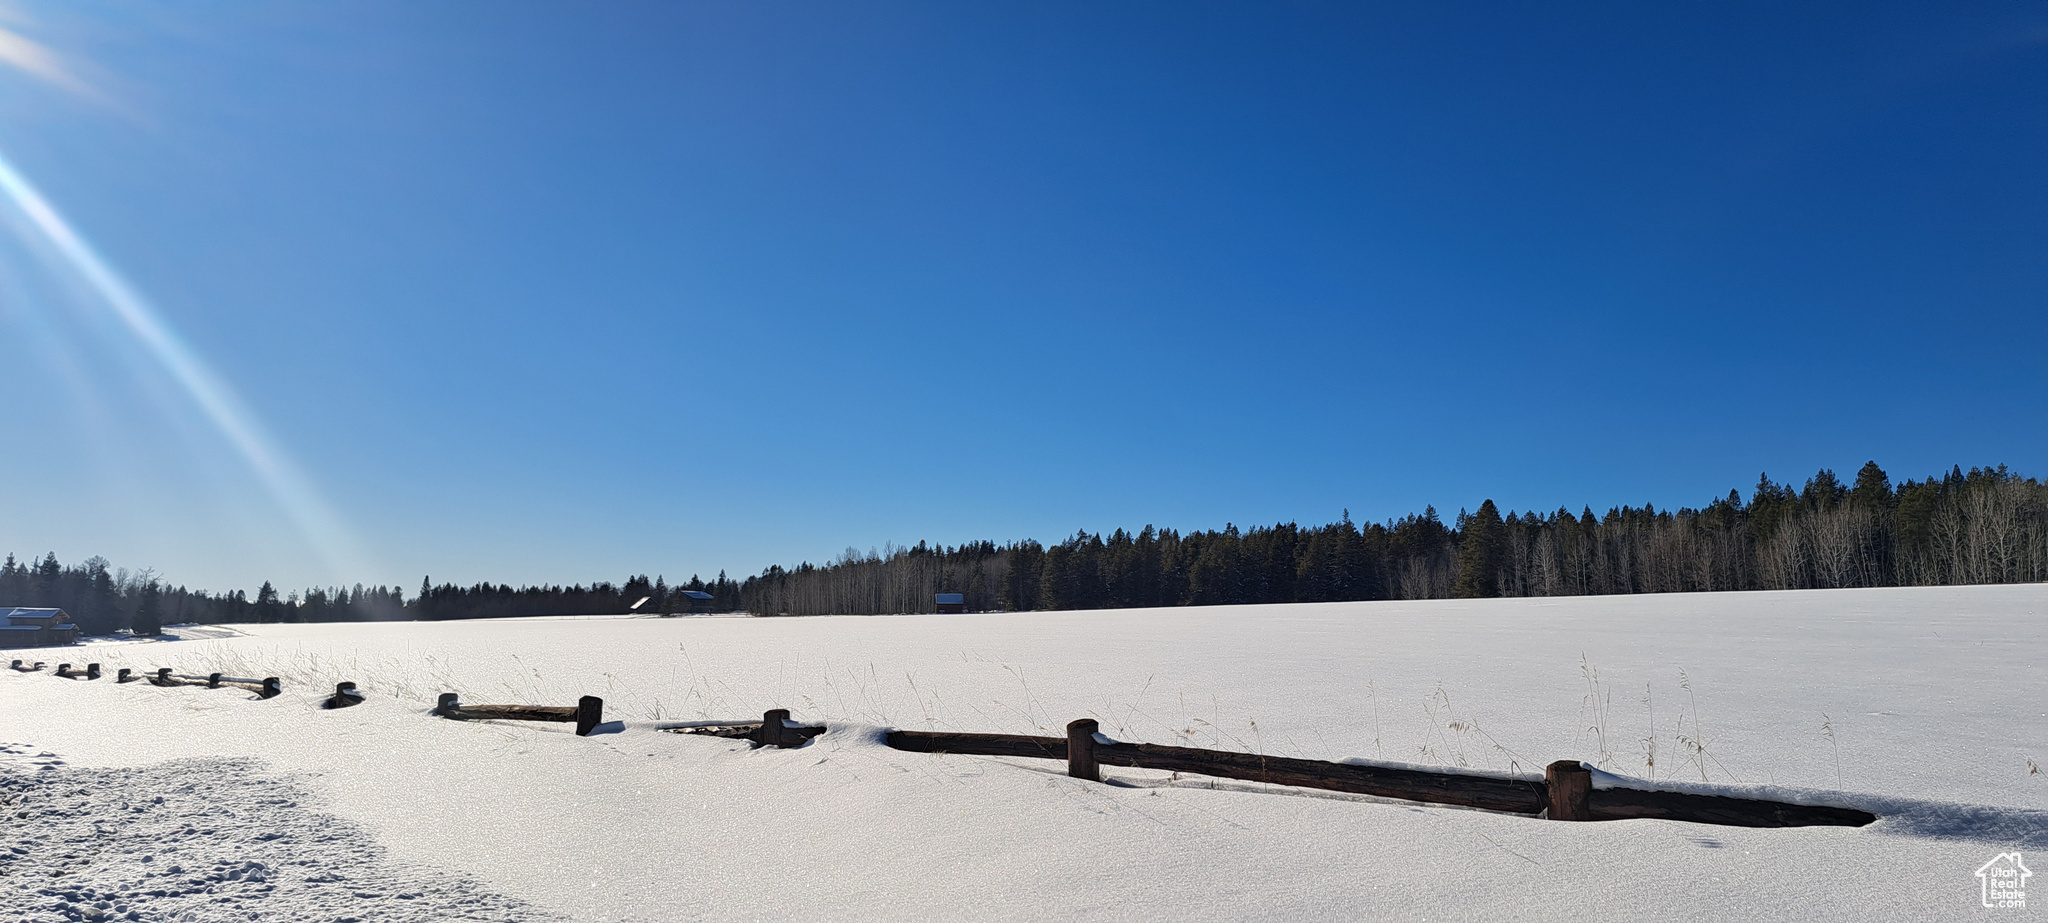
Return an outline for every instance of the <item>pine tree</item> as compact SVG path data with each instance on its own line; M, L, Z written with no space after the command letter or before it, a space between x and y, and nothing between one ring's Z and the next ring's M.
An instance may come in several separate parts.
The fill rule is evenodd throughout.
M1832 509L1846 498L1848 492L1831 469L1822 468L1818 471L1814 477L1806 482L1801 498L1810 509Z
M1888 510L1893 508L1897 500L1886 472L1873 461L1868 462L1859 470L1849 496L1851 503L1873 510Z
M0 608L19 606L27 606L30 593L30 568L26 565L17 563L15 556L10 552L6 557L4 564L0 564Z
M141 591L139 604L131 625L132 633L137 636L156 636L161 634L162 624L162 606L160 589L156 580L152 579L145 583Z
M1505 525L1494 502L1488 498L1466 521L1458 556L1458 574L1452 595L1463 598L1493 597L1498 595L1498 578L1505 535Z
M258 622L265 623L281 621L282 609L277 592L271 583L267 580L260 586L255 605L255 617Z

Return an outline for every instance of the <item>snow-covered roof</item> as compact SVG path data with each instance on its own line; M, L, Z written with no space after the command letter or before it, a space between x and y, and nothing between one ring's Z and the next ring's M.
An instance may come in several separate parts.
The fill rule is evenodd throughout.
M66 615L62 609L56 608L26 608L14 607L0 613L0 617L4 617L9 620L48 620L54 622L65 621Z

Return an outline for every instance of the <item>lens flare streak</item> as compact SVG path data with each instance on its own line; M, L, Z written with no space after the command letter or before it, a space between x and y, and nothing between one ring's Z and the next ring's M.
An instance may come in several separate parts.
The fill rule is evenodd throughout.
M49 246L61 263L51 269L73 274L110 307L123 326L168 373L239 452L318 555L341 575L364 572L345 527L304 475L271 440L231 388L163 320L145 298L128 284L4 156L0 156L0 190Z

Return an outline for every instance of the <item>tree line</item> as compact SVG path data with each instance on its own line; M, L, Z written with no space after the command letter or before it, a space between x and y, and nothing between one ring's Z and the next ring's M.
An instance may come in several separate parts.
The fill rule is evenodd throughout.
M1746 501L1738 490L1696 509L1660 510L1651 506L1505 514L1490 499L1446 525L1434 508L1381 523L1354 524L1347 512L1339 522L1306 528L1295 523L1184 533L1151 527L1102 535L1084 530L1053 546L1032 541L898 548L789 569L773 567L741 585L745 609L757 614L934 612L933 593L961 592L972 610L1043 610L1465 597L1506 597L1998 583L2048 581L2048 486L1998 465L1896 484L1872 461L1847 484L1826 468L1797 487L1762 476Z
M1623 507L1502 514L1491 499L1445 523L1434 508L1378 523L1354 523L1347 511L1339 522L1306 527L1293 523L1183 533L1152 527L1075 535L1051 546L1031 540L848 550L832 562L771 567L741 582L720 575L671 586L661 577L568 586L457 585L424 579L415 596L387 586L310 588L281 595L267 580L252 599L242 591L214 593L170 585L153 571L129 572L97 557L66 567L53 554L21 563L10 553L0 565L0 606L63 607L86 634L157 633L165 623L420 620L620 613L642 600L640 613L690 611L686 590L710 593L712 609L768 615L875 614L935 611L936 593L962 593L970 611L1013 611L1464 597L1502 597L1999 583L2048 581L2048 485L1997 466L1898 483L1871 461L1847 483L1825 468L1797 487L1762 476L1746 500L1738 490L1699 508Z
M164 625L183 624L432 620L548 615L687 612L692 608L685 591L710 593L714 612L740 610L740 584L722 573L709 583L698 577L672 587L662 577L633 576L620 584L601 582L586 586L436 585L424 578L418 594L408 598L399 586L364 586L316 588L281 594L266 580L252 599L243 590L215 593L168 584L152 570L136 572L113 568L106 559L97 556L67 567L52 553L25 563L9 553L0 564L0 608L63 608L85 635L109 635L126 629L140 635L158 635Z

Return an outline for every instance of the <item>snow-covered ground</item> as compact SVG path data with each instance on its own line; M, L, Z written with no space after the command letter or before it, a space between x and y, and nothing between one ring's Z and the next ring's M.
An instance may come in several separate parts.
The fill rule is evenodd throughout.
M1974 870L2001 852L2048 853L2048 586L2027 586L898 617L505 620L488 622L237 626L206 638L0 654L103 664L109 677L93 683L0 671L0 908L0 918L196 920L571 919L575 920L818 919L1881 919L2042 918L2048 891L2024 910L1983 910ZM1073 781L1052 761L910 754L882 747L873 727L1056 733L1072 718L1096 717L1110 737L1325 759L1353 757L1536 772L1551 759L1580 758L1627 776L1842 791L1887 816L1872 827L1757 830L1646 821L1575 824L1110 768L1107 785ZM565 725L449 722L425 714L441 690L474 702L561 704L600 694L614 723L580 739ZM654 719L754 718L774 706L834 730L787 752L653 730ZM284 677L285 696L111 682L122 667ZM360 684L368 703L331 712L317 704L343 678Z

